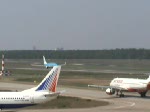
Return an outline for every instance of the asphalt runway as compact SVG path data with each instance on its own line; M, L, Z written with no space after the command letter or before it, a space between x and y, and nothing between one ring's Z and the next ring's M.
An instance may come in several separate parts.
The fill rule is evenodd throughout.
M74 109L52 109L32 110L23 108L15 110L13 111L22 112L58 112L94 112L149 112L150 110L150 96L148 96L145 98L141 98L139 94L135 93L125 93L126 96L124 98L120 98L115 96L110 96L108 95L103 91L87 89L82 89L59 87L58 90L66 90L66 92L61 95L71 96L80 97L90 99L98 100L103 101L101 100L108 101L110 104L107 106L103 106L90 108ZM18 90L19 91L30 88L36 85L23 84L9 83L0 82L0 89L10 89L14 91Z

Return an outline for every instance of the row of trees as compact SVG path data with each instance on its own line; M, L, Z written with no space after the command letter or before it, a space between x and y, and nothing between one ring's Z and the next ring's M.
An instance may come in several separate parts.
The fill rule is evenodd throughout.
M5 57L8 59L41 59L43 55L50 59L150 59L150 49L113 49L111 50L64 50L60 51L50 50L16 50L0 51L0 55L5 54Z

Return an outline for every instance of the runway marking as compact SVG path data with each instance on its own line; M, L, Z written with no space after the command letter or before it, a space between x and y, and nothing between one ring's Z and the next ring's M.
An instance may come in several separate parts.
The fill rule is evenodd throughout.
M123 106L115 107L115 109L126 108L127 107L131 107L135 106L135 102L123 102L126 103L131 104L129 105Z

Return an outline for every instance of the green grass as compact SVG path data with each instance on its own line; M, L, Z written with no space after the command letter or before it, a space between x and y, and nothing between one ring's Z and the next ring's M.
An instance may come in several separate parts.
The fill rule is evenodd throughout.
M45 103L30 107L27 108L30 109L60 109L75 108L85 108L89 107L88 108L100 106L104 106L109 105L109 103L105 101L97 101L89 99L83 99L76 97L59 96L58 96L57 98Z
M129 78L140 78L144 79L148 77L147 76L139 73L137 72L146 72L150 71L150 67L149 69L150 64L150 60L117 60L107 59L109 60L103 59L105 60L99 59L95 59L90 60L86 59L73 59L71 60L48 60L48 62L52 61L53 62L63 63L66 61L67 63L67 65L66 66L62 66L62 70L89 70L86 72L82 72L76 71L77 72L71 71L61 71L59 80L58 84L61 85L68 86L83 87L87 87L87 84L92 83L94 84L94 82L91 82L91 80L96 81L108 80L108 82L113 79L114 78L118 77ZM29 82L33 83L35 81L38 83L43 79L48 72L48 71L46 68L42 67L34 67L30 65L35 62L43 64L42 59L40 60L12 60L9 62L6 61L6 68L8 65L9 70L12 72L12 76L8 78L4 78L0 80L4 80L7 81L11 80L23 82ZM30 68L29 70L25 69L13 69L16 68L23 68L25 67ZM109 71L110 69L110 73L103 73L103 70ZM42 70L36 70L31 68L39 68ZM118 72L118 73L111 73L111 70ZM78 66L73 64L84 64L80 66ZM89 71L102 71L100 72L88 72ZM121 72L126 72L124 73L120 73ZM108 85L110 83L107 83L107 84ZM84 80L85 78L85 82Z
M74 86L74 87L87 87L88 84L92 83L91 80L94 80L98 82L98 81L101 81L101 80L108 80L108 82L114 78L116 78L116 77L123 77L123 78L141 78L144 79L144 78L147 78L147 76L146 75L141 75L141 74L124 74L122 73L122 74L114 74L114 73L70 72L70 71L61 71L60 77L58 82L58 85L63 85L63 86ZM48 72L47 71L43 71L44 73L42 74L42 71L40 71L42 75L39 74L39 71L36 71L36 70L34 71L35 74L34 75L29 75L29 74L32 74L33 72L32 70L31 73L30 73L30 70L26 72L24 69L23 71L25 71L25 72L23 72L24 73L24 75L19 75L19 74L17 74L13 76L15 81L19 81L19 82L30 82L33 83L34 81L36 81L36 83L40 83L42 79L46 76L44 75L43 74L47 74ZM28 75L25 74L25 73L28 73ZM17 70L15 71L17 73ZM19 70L19 73L20 73L20 70ZM36 74L39 74L39 75L36 75ZM107 84L108 85L109 83ZM47 72L47 73L46 72Z

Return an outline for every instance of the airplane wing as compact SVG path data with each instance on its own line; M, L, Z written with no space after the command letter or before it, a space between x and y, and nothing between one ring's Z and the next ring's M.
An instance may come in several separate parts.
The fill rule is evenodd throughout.
M43 95L46 97L50 97L57 96L61 93L53 93L51 94L47 94Z
M101 88L109 88L111 86L106 86L94 85L88 85L88 87Z
M45 65L35 64L31 64L31 66L43 66Z
M61 66L62 66L66 65L66 61L63 65L62 63Z
M30 65L33 66L40 66L38 67L42 66L46 66L51 67L59 65L55 63L49 63L46 65L42 65L37 63L33 63L33 64ZM66 65L66 61L64 64L60 64L62 66Z
M65 90L61 91L48 94L45 94L46 97L59 96L57 95L61 94L65 92Z
M120 87L109 86L105 86L95 85L88 85L88 87L99 88L101 88L103 91L103 89L112 88L116 90L127 91L127 89Z
M43 67L46 66L52 68L53 66L57 66L57 64L55 63L49 63L46 65L37 64L35 63L36 64L31 64L31 66L40 66L38 67L43 66Z

